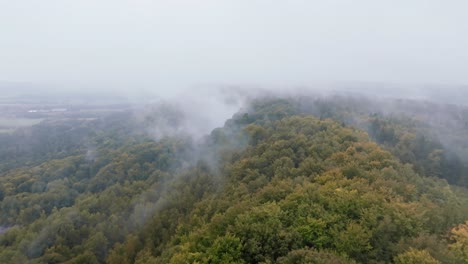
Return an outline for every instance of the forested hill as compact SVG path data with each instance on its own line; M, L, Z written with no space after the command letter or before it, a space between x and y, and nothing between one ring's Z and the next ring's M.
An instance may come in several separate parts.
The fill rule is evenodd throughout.
M468 157L468 111L463 107L405 100L368 99L357 97L303 97L297 98L266 98L253 101L224 125L200 140L194 140L184 134L153 136L151 127L177 123L179 116L173 112L147 112L145 118L131 118L136 115L112 116L97 120L68 123L67 131L74 131L73 137L64 137L65 131L59 133L61 141L41 147L41 138L47 138L60 124L47 123L0 138L20 159L8 158L7 152L2 150L0 185L0 263L468 263L468 177L467 171ZM27 148L26 142L34 142L34 148Z

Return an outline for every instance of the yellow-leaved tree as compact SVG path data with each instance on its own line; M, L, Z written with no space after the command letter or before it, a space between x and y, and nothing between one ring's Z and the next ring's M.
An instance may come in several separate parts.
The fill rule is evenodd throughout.
M458 256L463 259L464 263L468 263L468 221L467 221L463 224L461 224L451 230L451 237L450 237L453 242L454 243L450 244L450 249Z

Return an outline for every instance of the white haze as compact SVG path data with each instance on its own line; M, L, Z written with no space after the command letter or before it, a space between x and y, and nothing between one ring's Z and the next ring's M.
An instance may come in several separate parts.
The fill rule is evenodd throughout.
M38 91L38 95L86 93L102 97L122 96L131 103L162 101L180 108L187 122L177 129L200 135L208 132L215 127L220 125L243 105L247 97L262 93L298 94L294 91L312 90L323 92L341 90L424 99L439 98L441 89L448 85L454 85L466 90L468 82L468 28L468 1L415 0L411 1L337 0L323 1L301 0L112 0L70 0L14 1L0 0L0 95ZM432 92L426 92L427 84L433 85ZM452 98L463 98L456 91Z
M260 94L299 95L311 89L322 94L335 90L357 91L384 96L439 99L445 84L467 90L468 80L468 1L460 0L197 0L0 0L0 98L5 95L40 90L39 94L72 94L79 93L97 94L101 97L121 95L132 103L147 102L172 105L181 110L182 120L176 127L165 126L168 120L162 120L148 132L157 139L163 136L184 132L199 137L220 126L251 97ZM166 204L164 199L150 205L146 195L157 193L152 191L142 195L134 207L129 220L140 224ZM46 227L27 248L29 255L35 255L44 247L48 237L54 230ZM85 157L91 162L99 154L93 146L89 146ZM459 91L451 94L452 98L465 102L468 94ZM64 213L71 223L76 213L72 210ZM170 192L172 188L164 185L165 192ZM431 92L426 92L427 85L431 85ZM5 231L0 225L0 234Z
M274 0L98 0L68 0L16 1L0 0L0 81L12 83L18 82L49 87L59 91L76 90L100 91L119 90L128 94L138 91L165 96L176 96L183 90L192 89L205 84L274 86L278 87L302 85L307 86L323 82L330 83L367 82L407 84L467 84L468 48L468 1L417 0L412 1L336 0L325 1L297 0L284 1ZM4 84L0 89L9 89Z

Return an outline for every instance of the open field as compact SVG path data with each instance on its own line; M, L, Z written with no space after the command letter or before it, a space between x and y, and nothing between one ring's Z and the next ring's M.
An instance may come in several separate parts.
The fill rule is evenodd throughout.
M49 98L49 100L41 100L41 96L19 96L17 97L0 97L0 133L12 133L19 128L24 128L36 125L43 121L75 119L80 120L93 120L102 116L117 113L132 107L125 102L116 100L111 102L108 98L104 98L101 102L98 98L94 98L87 101L83 100L74 101L59 97L55 98Z
M40 118L39 119L35 118L4 118L0 117L0 128L9 127L18 127L31 126L39 123L44 120Z
M12 118L0 117L0 133L11 133L15 131L15 130L19 128L32 126L38 124L44 120L45 119L39 118Z

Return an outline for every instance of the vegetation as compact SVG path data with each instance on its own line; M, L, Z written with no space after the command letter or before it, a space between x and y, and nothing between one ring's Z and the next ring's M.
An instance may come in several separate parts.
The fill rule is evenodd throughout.
M57 123L45 123L1 137L6 146L1 150L0 203L0 263L468 263L468 199L466 165L468 160L463 144L453 144L467 139L466 126L452 120L434 122L434 116L423 111L434 104L398 101L395 112L378 103L360 98L303 98L299 99L289 98L270 98L253 101L245 112L239 112L221 128L214 129L210 135L196 141L181 134L153 137L148 127L175 124L180 117L176 111L155 111L142 118L135 118L130 114L89 121L73 121ZM468 121L468 110L448 107L437 112L443 115ZM445 138L438 137L443 130ZM161 128L157 131L174 131Z

